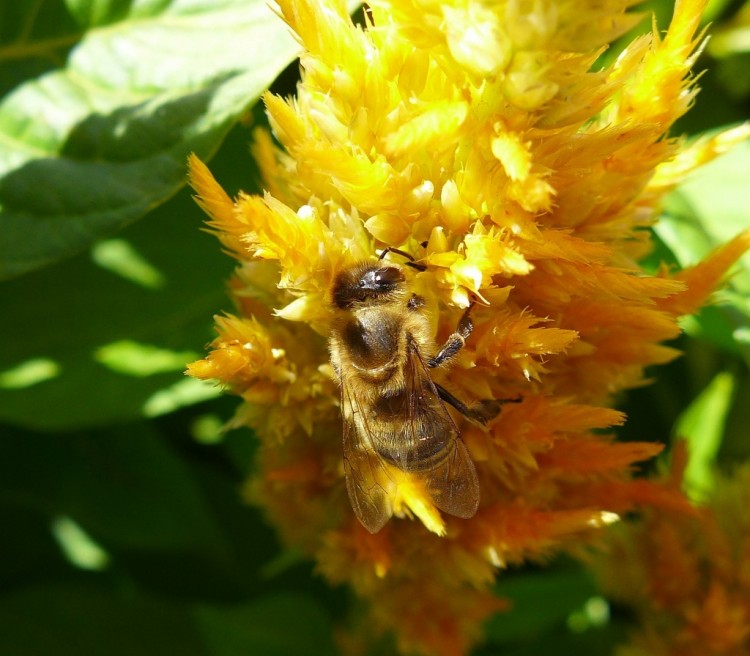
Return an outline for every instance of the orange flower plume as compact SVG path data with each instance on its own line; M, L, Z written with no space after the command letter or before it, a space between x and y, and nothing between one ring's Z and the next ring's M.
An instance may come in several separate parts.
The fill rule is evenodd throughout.
M645 383L644 367L669 361L678 354L661 343L678 335L677 317L699 307L750 242L747 233L691 270L650 277L639 268L662 197L694 168L750 134L746 127L689 145L664 135L689 108L696 92L690 68L703 43L698 27L705 0L677 0L673 22L663 38L657 29L631 42L613 64L596 70L598 55L640 18L626 11L631 1L448 2L370 1L365 28L353 25L341 0L279 0L278 11L303 44L302 75L295 98L264 97L277 146L263 130L256 133L254 150L267 192L230 199L196 157L190 160L191 183L217 237L239 264L231 283L236 314L217 318L217 336L207 357L189 366L189 375L219 381L243 400L232 424L251 426L260 441L257 469L247 488L287 544L307 552L330 581L349 583L370 605L371 623L377 631L393 630L401 651L450 656L465 653L480 636L481 621L500 606L489 589L499 568L543 555L585 537L641 502L673 507L685 502L659 485L630 479L633 466L661 450L652 442L619 444L605 431L625 418L610 407L619 392ZM442 515L416 477L396 474L389 492L394 517L374 536L359 525L347 498L342 461L342 424L339 392L326 345L333 314L329 288L339 272L357 262L374 261L386 246L406 252L425 268L408 272L408 286L424 298L436 344L452 333L472 299L474 330L447 373L434 369L434 379L465 400L521 398L483 428L455 418L480 478L480 508L472 519Z
M750 500L750 468L746 464L729 476L720 476L707 504L688 513L665 512L658 508L647 509L639 521L614 527L604 541L605 551L594 558L593 564L603 589L610 597L631 608L638 619L638 628L631 636L629 642L616 650L617 656L648 654L663 656L741 656L748 653L750 642L750 522L745 511ZM666 484L679 488L685 453L678 451L675 461L678 465Z

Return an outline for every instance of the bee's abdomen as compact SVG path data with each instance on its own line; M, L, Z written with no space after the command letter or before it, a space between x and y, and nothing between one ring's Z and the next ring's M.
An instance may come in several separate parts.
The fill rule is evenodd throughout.
M397 394L381 396L373 406L374 422L378 429L373 440L373 446L380 456L405 471L414 472L428 471L436 468L449 456L454 438L454 427L440 414L424 403L424 399L410 397L408 391L402 391Z
M379 455L405 472L416 473L432 471L438 468L449 456L454 445L451 437L446 436L431 436L408 448L392 448L378 450Z

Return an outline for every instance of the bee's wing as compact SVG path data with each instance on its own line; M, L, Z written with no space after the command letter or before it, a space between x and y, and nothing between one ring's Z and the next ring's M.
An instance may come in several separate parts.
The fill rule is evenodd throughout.
M347 490L353 510L360 521L370 533L377 533L387 522L392 514L391 498L387 488L393 484L386 467L372 446L367 427L367 417L354 391L342 380L341 393L341 408L343 419L343 460Z
M408 387L409 421L405 429L418 432L417 438L422 442L434 440L436 455L431 459L432 463L425 472L424 477L434 504L448 514L461 518L470 518L475 515L479 504L480 490L476 470L467 448L460 438L458 429L439 394L416 342L412 340L404 378Z
M451 445L446 459L431 472L428 482L433 501L439 509L453 516L466 519L473 517L478 509L480 490L476 470L467 448L457 435Z

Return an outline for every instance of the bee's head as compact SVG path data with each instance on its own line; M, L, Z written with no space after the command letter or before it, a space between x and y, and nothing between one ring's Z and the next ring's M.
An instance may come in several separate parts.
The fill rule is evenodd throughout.
M396 266L379 263L368 263L345 269L338 273L334 281L332 289L332 299L335 306L340 309L349 309L358 304L371 304L384 303L390 301L402 292L405 279L402 269Z

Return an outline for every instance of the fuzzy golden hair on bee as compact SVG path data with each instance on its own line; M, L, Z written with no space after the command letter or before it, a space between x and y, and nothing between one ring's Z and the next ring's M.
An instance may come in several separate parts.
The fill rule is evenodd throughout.
M330 296L334 317L329 338L331 364L339 380L343 429L343 455L347 489L356 516L370 532L377 532L392 517L396 479L405 474L424 487L437 508L456 517L469 518L476 514L480 493L476 470L447 405L474 422L484 424L499 412L501 402L487 400L470 407L432 379L430 370L447 365L463 346L473 328L469 308L443 346L436 348L423 298L411 292L404 266L384 261L382 255L379 261L354 264L337 272L331 287Z

